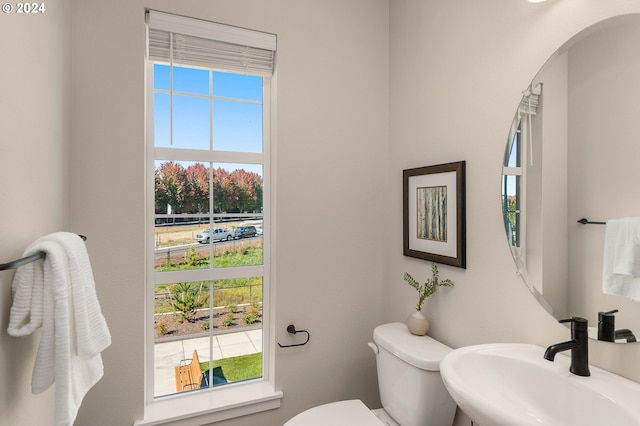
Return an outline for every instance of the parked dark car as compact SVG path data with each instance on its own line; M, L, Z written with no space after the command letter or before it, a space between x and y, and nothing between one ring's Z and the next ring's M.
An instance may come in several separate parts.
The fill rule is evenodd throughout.
M247 226L239 226L234 230L232 235L234 239L236 239L256 236L257 235L257 231L255 227L256 226L249 225Z

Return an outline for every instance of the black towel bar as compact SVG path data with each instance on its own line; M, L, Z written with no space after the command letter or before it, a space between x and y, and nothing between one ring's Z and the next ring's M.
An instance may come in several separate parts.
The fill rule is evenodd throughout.
M576 222L583 224L593 224L602 225L606 225L606 222L598 221L589 221L588 219L584 218L581 219Z
M36 261L40 259L44 259L46 257L46 253L41 251L32 255L21 258L4 264L0 264L0 271L12 269L15 269L29 263ZM82 239L86 241L87 237L82 235L79 235Z

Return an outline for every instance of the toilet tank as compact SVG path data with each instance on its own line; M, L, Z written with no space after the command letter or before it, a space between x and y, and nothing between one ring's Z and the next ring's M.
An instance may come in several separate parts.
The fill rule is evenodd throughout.
M439 365L442 358L453 349L427 336L416 336L410 333L404 323L389 323L374 328L373 339L378 348L376 359L380 397L384 410L403 426L451 426L455 415L456 405L446 389L439 373Z

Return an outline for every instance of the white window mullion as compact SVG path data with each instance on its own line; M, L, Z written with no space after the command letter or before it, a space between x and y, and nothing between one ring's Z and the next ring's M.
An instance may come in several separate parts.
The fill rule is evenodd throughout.
M154 152L155 158L170 161L184 161L201 162L224 163L263 164L265 159L265 153L249 152L211 151L205 150L155 147Z
M173 75L174 70L173 63L173 33L169 34L170 39L169 60L170 64L169 71L169 117L172 117L169 121L169 142L170 146L173 146L173 139L174 135L173 126L173 100L174 102L173 83L174 80Z
M189 282L210 281L257 276L264 276L264 265L253 265L255 266L232 267L222 268L204 269L155 272L155 285L171 284L178 282Z
M213 133L214 135L213 118L214 95L214 90L213 83L214 85L213 76L213 71L209 71L209 136L210 150L212 151L214 150L214 146Z
M503 167L503 175L507 175L520 176L523 174L522 171L522 167Z

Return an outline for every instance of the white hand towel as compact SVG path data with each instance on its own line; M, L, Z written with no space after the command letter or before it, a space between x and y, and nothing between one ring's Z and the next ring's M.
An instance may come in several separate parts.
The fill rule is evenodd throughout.
M105 320L101 312L96 293L94 280L86 248L81 238L75 234L60 232L40 238L29 246L23 255L28 256L41 251L47 254L45 260L27 264L17 270L12 286L13 297L8 332L14 336L23 336L31 334L38 328L42 328L32 379L32 392L36 394L45 391L55 382L56 426L69 426L73 424L82 400L88 391L103 376L103 365L100 353L111 344L111 337Z
M636 300L640 299L640 218L608 219L606 226L603 265L603 293L624 296Z
M623 275L631 277L640 277L640 218L625 218L616 221L618 229L616 233L614 268L613 272L619 275Z

